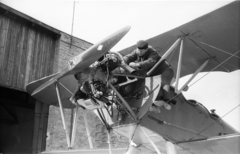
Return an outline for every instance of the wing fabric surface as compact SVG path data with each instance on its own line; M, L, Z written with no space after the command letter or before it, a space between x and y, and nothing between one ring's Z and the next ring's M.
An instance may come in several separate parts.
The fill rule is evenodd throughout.
M28 84L26 87L27 92L31 94L37 99L42 102L54 105L57 105L57 98L55 86L53 84L58 81L60 85L60 90L61 96L63 103L63 107L73 107L68 99L69 98L70 98L75 89L77 85L77 82L73 75L78 72L88 67L102 56L105 54L123 38L130 29L130 26L127 26L109 36L98 43L92 46L88 49L80 54L69 61L68 66L66 66L63 70L58 73L41 79Z
M42 152L39 154L104 154L109 153L109 149L87 149L85 150L73 150L57 151L48 151ZM112 151L115 154L125 154L126 152L126 148L119 148L117 149L113 148Z
M64 108L74 108L75 106L69 100L69 99L72 95L72 94L75 90L77 83L78 85L76 78L75 80L74 75L68 75L58 80L60 93L61 93L62 104ZM54 84L52 84L50 85L41 91L35 94L34 97L38 100L45 103L52 105L58 106L59 105L57 100L58 100L56 92L56 89ZM32 82L27 85L27 91L30 93L50 79L51 79L58 74L54 74L54 75L49 76L36 81Z
M191 142L183 143L177 145L188 151L192 154L239 154L240 152L240 144L239 146L240 140L240 134L234 134L230 135L222 136L206 139L206 140L195 141ZM184 154L184 152L182 153Z
M176 40L181 37L184 37L183 42L183 49L182 70L180 76L181 77L192 74L208 59L210 60L206 67L201 72L220 71L229 72L237 70L240 68L240 36L239 38L240 30L240 1L236 1L205 15L183 25L162 34L156 36L147 40L149 43L151 45L158 50L159 55L163 55ZM176 73L178 61L180 44L178 45L171 54L167 58L170 63L173 67ZM135 49L135 45L125 49L119 52L125 54L129 53Z

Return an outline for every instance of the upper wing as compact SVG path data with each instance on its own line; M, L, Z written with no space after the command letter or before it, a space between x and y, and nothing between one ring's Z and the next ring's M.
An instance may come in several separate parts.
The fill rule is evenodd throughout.
M149 43L151 45L157 49L160 55L167 51L172 44L179 38L184 36L183 47L183 55L182 64L181 77L194 73L207 59L210 59L206 67L202 70L203 72L216 71L222 71L229 72L234 71L240 68L240 36L239 38L240 30L240 1L235 1L221 8L185 24L174 29L164 33L156 36L147 40ZM177 70L178 59L179 55L179 45L167 58L175 70ZM135 46L130 47L125 49L119 53L126 54L134 50Z

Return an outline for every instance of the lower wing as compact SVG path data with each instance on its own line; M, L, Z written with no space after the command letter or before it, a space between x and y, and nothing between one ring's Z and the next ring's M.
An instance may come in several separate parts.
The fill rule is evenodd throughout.
M178 146L179 146L187 151L192 154L239 154L240 152L240 144L239 146L240 140L240 134L238 133L239 134L234 134L221 136L213 137L203 140L194 141L182 143L179 143Z

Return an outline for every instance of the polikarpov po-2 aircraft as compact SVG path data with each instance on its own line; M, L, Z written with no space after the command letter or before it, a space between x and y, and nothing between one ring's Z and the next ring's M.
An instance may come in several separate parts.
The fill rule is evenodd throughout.
M132 51L136 46L132 46L116 53L110 52L111 48L129 31L130 27L128 26L118 31L105 39L94 45L69 61L67 66L63 71L30 83L26 87L28 92L39 101L53 105L59 106L66 134L68 134L66 129L63 111L63 108L76 108L80 107L91 110L97 114L109 132L113 131L120 135L126 136L131 141L126 153L131 154L145 153L190 154L240 154L240 134L214 113L210 113L205 107L196 101L186 99L181 92L187 89L188 85L199 72L209 72L216 71L231 72L239 69L240 65L240 41L239 37L240 27L240 1L235 1L223 7L176 28L147 40L153 47L157 49L162 58L150 71L144 74L133 74L134 71L124 63L122 56ZM151 111L152 105L157 97L162 96L161 83L161 75L151 76L152 71L158 69L158 65L163 59L167 59L174 69L176 82L175 87L172 87L170 93L173 99L177 100L177 104L169 104L171 108L159 106L160 112ZM90 84L89 92L87 97L78 99L73 104L70 100L73 96L78 83L75 77L78 72L87 73L90 70L94 82ZM193 75L189 79L180 89L178 85L179 78L191 74ZM117 73L113 70L122 68L126 73ZM69 149L72 144L68 135L67 136L67 142ZM96 80L97 88L91 85L95 83ZM108 150L111 154L111 145ZM101 95L95 95L98 91Z

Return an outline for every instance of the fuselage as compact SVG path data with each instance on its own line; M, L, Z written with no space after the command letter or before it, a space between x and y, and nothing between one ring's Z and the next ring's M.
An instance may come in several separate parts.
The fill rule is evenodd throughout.
M137 81L119 89L119 91L128 104L138 117L137 121L133 120L131 116L126 113L122 113L122 117L121 121L114 123L112 119L117 119L117 114L113 115L113 118L110 118L106 111L105 113L105 117L109 117L108 123L112 125L113 131L117 131L116 132L131 139L132 135L130 130L135 126L139 125L159 135L165 139L174 143L178 143L201 139L205 139L210 137L231 134L238 132L234 129L214 113L210 113L203 105L195 101L186 99L183 94L176 95L173 91L173 89L171 90L171 94L177 102L175 105L171 104L171 110L168 110L161 106L161 112L159 113L147 110L147 112L141 117L139 117L139 113L144 106L144 96L136 97L136 95L126 95L126 91L121 90L124 89L130 89L126 86L131 86L132 92L141 94L141 91L145 91L146 88L144 80L137 80ZM145 102L150 104L153 102ZM161 90L159 94L161 95ZM131 131L134 133L134 130Z

